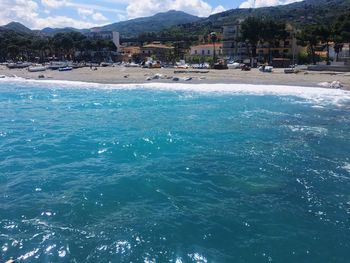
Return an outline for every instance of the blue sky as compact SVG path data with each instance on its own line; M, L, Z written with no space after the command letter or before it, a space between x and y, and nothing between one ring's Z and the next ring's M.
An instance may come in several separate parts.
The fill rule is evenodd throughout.
M214 13L222 12L228 9L237 8L244 8L270 6L294 2L302 0L201 0L0 0L0 25L8 23L12 21L18 21L31 28L36 29L40 29L46 27L65 27L88 28L139 17L152 15L156 13L171 10L181 10L191 14L204 17Z

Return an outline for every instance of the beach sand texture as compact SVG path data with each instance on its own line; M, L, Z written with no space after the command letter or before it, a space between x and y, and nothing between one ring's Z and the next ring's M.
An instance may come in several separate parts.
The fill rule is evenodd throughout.
M153 82L174 82L171 77L177 77L181 83L196 83L211 84L216 83L251 84L274 85L282 85L303 86L314 87L323 82L329 82L338 81L343 84L344 89L350 90L350 73L321 72L303 71L296 74L285 74L283 69L276 69L271 73L266 73L260 72L257 68L250 71L242 71L238 69L220 70L196 70L190 69L186 70L182 70L170 68L155 69L133 68L128 68L120 66L114 67L100 67L96 70L92 70L87 67L65 72L54 71L48 70L44 72L29 72L25 69L9 69L3 66L0 69L0 75L12 76L14 75L20 77L34 79L38 79L39 75L44 75L46 79L91 82L95 83L122 84L127 84ZM158 79L146 80L156 74L160 74L161 78ZM174 73L177 71L181 71L181 73ZM186 81L185 78L192 78Z

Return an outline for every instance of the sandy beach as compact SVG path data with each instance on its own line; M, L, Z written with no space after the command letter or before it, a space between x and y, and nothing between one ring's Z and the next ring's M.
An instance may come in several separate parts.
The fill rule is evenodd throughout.
M302 71L296 74L285 74L283 69L276 69L271 73L263 73L254 68L250 71L242 71L238 69L221 70L198 70L190 69L186 70L169 68L155 69L116 67L100 67L96 70L92 70L88 67L66 72L53 71L49 70L35 73L29 72L25 69L9 69L1 65L0 70L0 75L11 76L15 76L33 79L38 79L40 75L44 75L45 79L91 82L96 83L121 84L139 84L148 82L174 82L171 77L179 77L179 83L201 83L205 84L220 83L251 84L274 85L286 85L316 87L320 85L318 83L338 81L342 84L344 89L350 90L350 72L345 73ZM162 77L158 79L147 80L147 78L154 76L156 74Z

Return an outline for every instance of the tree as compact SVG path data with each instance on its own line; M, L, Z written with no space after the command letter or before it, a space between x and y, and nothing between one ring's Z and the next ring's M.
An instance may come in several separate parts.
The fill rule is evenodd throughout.
M262 29L260 33L260 38L262 42L266 42L268 43L269 63L271 63L272 57L271 52L271 48L274 47L279 46L279 41L281 40L285 40L287 37L288 33L287 33L285 28L285 24L276 22L271 20L267 20L261 22Z
M297 35L297 44L308 48L308 53L311 57L313 64L316 64L316 57L315 53L316 45L318 44L317 33L317 28L313 26L308 26Z
M322 27L318 27L315 32L317 36L317 37L321 43L325 44L327 52L327 65L331 64L330 63L330 59L329 54L330 41L332 40L332 29L328 26L320 26Z
M242 22L241 27L241 41L251 45L251 52L249 52L249 45L247 45L248 53L250 53L251 57L251 63L253 63L253 58L256 57L256 51L257 45L260 39L261 33L263 26L262 20L254 17L249 17L244 21Z
M40 58L40 62L44 62L44 57L46 57L46 51L50 49L49 43L47 38L45 38L43 37L33 38L31 48L35 55L36 53Z
M336 31L337 31L339 36L342 40L343 43L348 43L349 45L349 59L350 57L350 16L348 15L341 15L337 20L337 21L335 25Z

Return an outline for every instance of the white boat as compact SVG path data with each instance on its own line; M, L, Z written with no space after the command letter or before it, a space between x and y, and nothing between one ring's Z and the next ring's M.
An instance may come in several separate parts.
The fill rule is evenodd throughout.
M295 74L300 72L300 70L296 68L286 68L285 70L284 68L284 73L287 74Z
M46 71L46 67L44 66L30 66L29 68L28 66L28 71L31 72L39 72Z
M152 57L151 59L150 57L145 63L144 61L143 68L149 68L153 69L157 68L161 68L161 64L160 61L153 61Z
M127 67L134 67L132 68L140 67L140 65L132 62L133 63L128 63L123 66Z
M60 70L58 69L68 67L68 63L67 62L53 61L55 62L50 62L50 64L48 66L49 69L54 70Z
M266 66L264 65L259 67L259 71L264 72L271 73L273 71L273 67L271 66Z
M188 69L189 67L188 63L187 65L185 61L186 60L181 60L178 62L176 62L176 64L175 68L182 69Z
M66 71L70 71L74 69L73 68L68 66L66 67L62 67L58 69L60 72Z
M241 64L237 62L232 62L234 63L228 63L227 65L229 69L241 69Z
M199 64L196 64L192 65L192 68L195 69L210 69L210 64L208 63L203 63Z
M7 64L7 67L10 69L20 69L28 67L32 65L31 63L27 62L19 62L15 63L11 63Z

